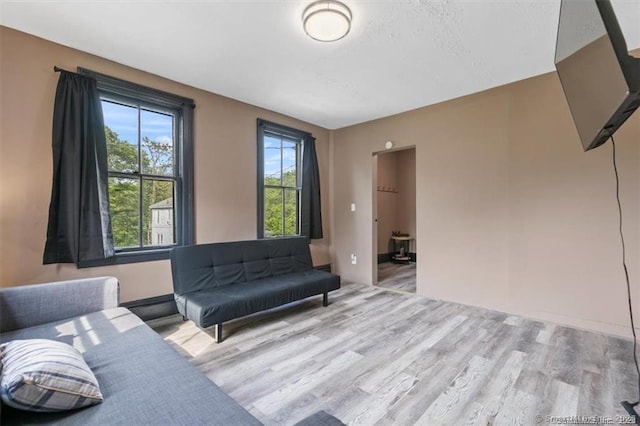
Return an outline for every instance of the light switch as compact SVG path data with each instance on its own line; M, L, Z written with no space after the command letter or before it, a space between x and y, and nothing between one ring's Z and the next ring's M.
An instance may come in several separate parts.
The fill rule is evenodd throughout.
M351 203L351 207L350 205L351 212L355 212L356 210L356 205L355 203Z

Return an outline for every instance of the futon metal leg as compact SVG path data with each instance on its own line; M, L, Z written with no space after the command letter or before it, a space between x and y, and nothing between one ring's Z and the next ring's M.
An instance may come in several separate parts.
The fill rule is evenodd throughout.
M222 340L222 323L218 323L214 325L214 338L216 342L216 343L220 343Z
M323 305L324 307L328 306L328 294L326 291L323 295Z
M182 316L183 321L187 321L187 317L183 315Z

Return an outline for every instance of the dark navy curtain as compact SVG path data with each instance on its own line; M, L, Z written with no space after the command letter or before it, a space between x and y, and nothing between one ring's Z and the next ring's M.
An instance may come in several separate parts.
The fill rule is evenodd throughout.
M319 174L315 144L315 138L309 135L305 138L303 147L302 170L302 186L300 223L301 229L301 235L313 239L323 239L320 191L320 183Z
M86 260L103 259L114 255L112 232L109 213L107 154L103 115L96 81L92 78L61 70L56 91L53 118L52 146L53 154L53 180L46 242L43 258L43 264L62 263L79 263Z

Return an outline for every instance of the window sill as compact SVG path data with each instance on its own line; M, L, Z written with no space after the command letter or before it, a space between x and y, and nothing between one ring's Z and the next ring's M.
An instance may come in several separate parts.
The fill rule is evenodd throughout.
M79 269L103 266L127 264L154 261L170 259L170 252L172 248L163 248L161 249L149 250L133 252L119 252L113 257L105 259L99 259L81 262L77 265Z

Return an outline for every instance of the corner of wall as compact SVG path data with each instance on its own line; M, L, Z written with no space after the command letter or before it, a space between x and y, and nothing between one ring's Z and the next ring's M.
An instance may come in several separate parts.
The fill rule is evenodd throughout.
M335 192L334 187L335 183L334 172L335 131L330 129L329 132L329 199L331 208L330 209L329 219L330 229L330 243L328 248L330 263L334 269L335 251L334 253L335 230L335 215L334 211L335 201Z

